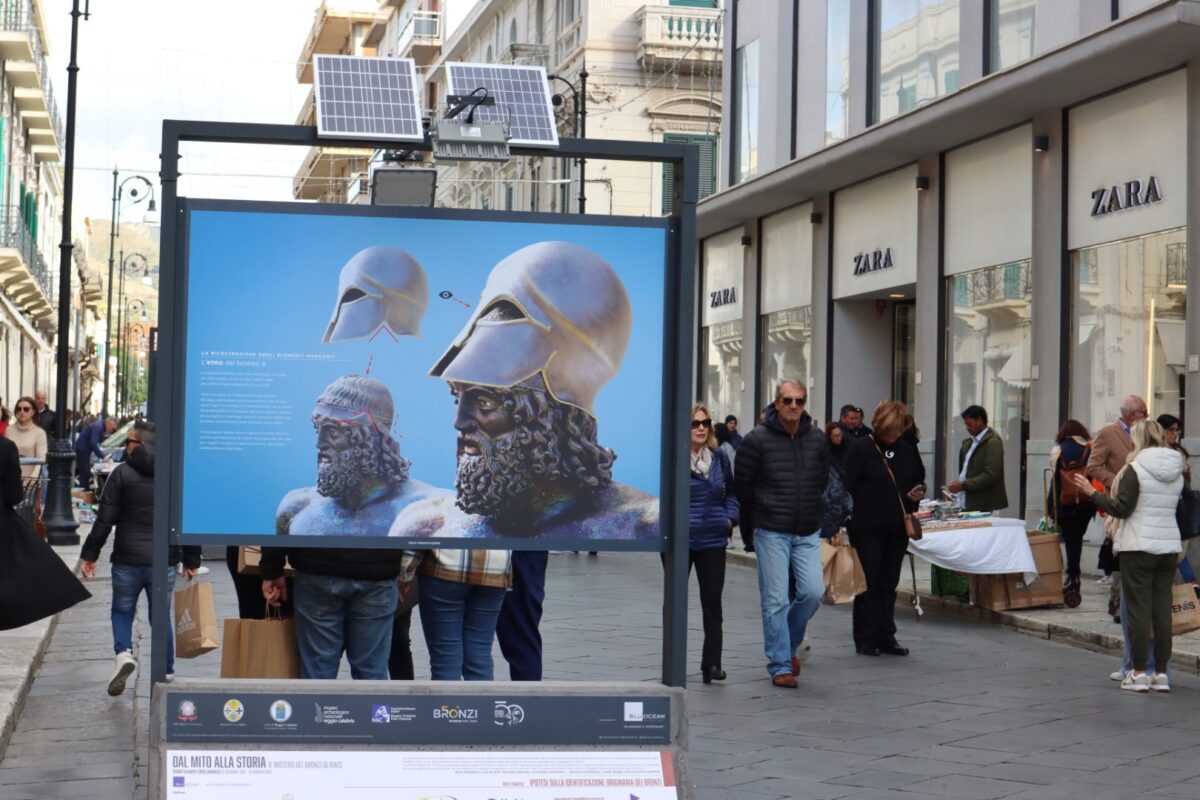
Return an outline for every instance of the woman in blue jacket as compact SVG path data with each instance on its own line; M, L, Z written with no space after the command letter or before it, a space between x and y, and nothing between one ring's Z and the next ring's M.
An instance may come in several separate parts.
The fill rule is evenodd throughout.
M718 450L710 413L703 404L695 404L692 410L690 446L689 551L689 570L695 565L699 586L704 635L701 664L704 683L726 679L726 673L721 669L722 633L722 598L726 565L726 551L733 527L738 521L738 503L733 491L732 467L727 456Z

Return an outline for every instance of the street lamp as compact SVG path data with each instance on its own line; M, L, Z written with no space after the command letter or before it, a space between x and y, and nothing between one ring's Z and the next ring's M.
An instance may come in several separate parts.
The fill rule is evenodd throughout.
M71 502L72 475L75 458L74 448L67 435L67 421L69 353L68 330L70 323L72 255L73 246L72 231L75 123L78 63L77 54L79 18L87 13L80 11L80 0L73 0L71 32L64 151L63 195L58 296L55 405L57 409L52 437L47 452L50 476L43 519L47 529L47 542L52 545L76 545L80 542Z
M119 181L119 171L114 167L113 174L112 208L110 237L110 249L108 263L108 280L106 316L106 328L104 352L104 380L102 396L101 417L107 414L109 393L109 372L108 365L111 337L114 270L114 260L116 248L116 241L119 235L120 227L121 202L125 185L130 181L139 181L144 185L149 202L146 214L145 221L152 222L157 219L157 210L154 195L154 187L149 179L141 175L133 174ZM138 187L134 186L129 190L130 206L139 203L143 198Z
M587 100L586 93L587 79L589 75L584 64L579 74L580 86L578 90L569 80L558 75L548 75L548 79L560 81L571 91L573 108L574 136L580 139L586 138L586 118L587 114L586 105ZM579 208L578 213L582 214L586 213L586 196L585 192L586 174L586 158L577 158L580 174L580 179L578 201ZM557 107L563 103L563 98L561 94L552 95L552 104Z
M148 260L143 254L135 252L125 256L122 248L119 256L121 265L117 279L118 286L116 307L118 316L116 330L116 341L113 348L119 352L123 331L123 325L128 323L122 320L122 311L126 305L125 288L125 278L126 274L133 276L143 272L143 281L150 281L150 268ZM120 366L119 355L116 368L118 381ZM108 352L106 349L106 379L107 373ZM116 408L120 414L119 401Z
M117 397L116 406L118 415L128 411L130 385L128 373L131 366L130 360L129 333L126 329L136 314L140 320L146 320L145 303L139 299L130 299L119 311L118 333L119 339L117 347L118 354ZM121 362L123 356L124 362L123 370Z

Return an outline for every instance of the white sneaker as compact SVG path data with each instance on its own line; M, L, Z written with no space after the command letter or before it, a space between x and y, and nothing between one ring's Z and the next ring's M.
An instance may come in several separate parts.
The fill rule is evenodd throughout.
M107 691L110 696L119 696L124 692L127 680L137 667L137 662L133 655L130 651L123 651L115 655L115 668L108 684Z
M210 573L210 568L202 565L197 568L197 575L202 575ZM184 571L184 566L182 562L177 565L177 573L182 575Z
M1132 671L1125 676L1120 685L1121 689L1135 692L1144 693L1150 691L1151 679L1146 673L1136 674Z
M808 660L811 654L812 648L810 639L807 636L796 649L794 655L798 663L803 664Z
M1119 670L1112 672L1109 676L1110 680L1118 682L1122 682L1126 674L1124 671L1119 669Z
M1104 575L1097 579L1096 582L1097 584L1106 585L1112 585L1112 575Z
M1150 687L1152 691L1165 693L1170 692L1169 677L1163 673L1155 673L1150 680Z

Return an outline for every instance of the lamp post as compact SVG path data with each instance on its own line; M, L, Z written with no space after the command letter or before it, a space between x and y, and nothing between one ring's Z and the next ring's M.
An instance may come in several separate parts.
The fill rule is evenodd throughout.
M117 414L128 412L130 387L128 374L131 366L131 356L129 344L129 333L126 329L130 326L130 321L136 313L139 319L145 319L145 304L142 300L134 298L128 301L119 311L121 315L118 327L119 341L117 346L118 356L117 397ZM123 357L124 366L121 362Z
M573 109L574 132L575 138L586 139L586 122L587 110L586 83L589 76L585 63L581 68L579 75L580 86L578 90L569 80L558 75L548 75L548 79L557 80L564 84L571 92ZM581 157L576 160L580 173L579 178L578 213L582 214L586 213L586 196L585 192L586 174L586 159ZM562 94L554 94L551 100L555 106L561 105L563 101Z
M143 254L135 252L127 255L121 249L119 258L120 268L116 281L118 285L116 309L118 314L114 350L118 351L117 374L117 380L120 381L120 370L119 351L123 335L124 326L128 321L121 316L127 302L125 295L125 274L136 275L140 272L144 272L143 281L148 283L150 271L148 260ZM119 398L117 404L117 412L120 413ZM108 357L106 349L106 361Z
M119 181L119 171L114 166L113 177L112 208L110 238L110 247L108 263L108 279L103 374L104 381L102 395L101 416L106 415L108 410L109 388L110 381L108 364L110 356L110 349L112 321L113 289L116 244L120 228L121 201L126 183L135 180L144 184L149 202L147 209L147 218L156 213L153 183L149 179L141 175L133 174ZM141 202L138 186L129 190L131 205Z
M69 353L68 330L70 325L72 257L73 243L71 232L73 191L75 122L77 79L77 51L79 18L87 13L80 11L80 0L73 0L67 96L63 190L57 320L55 405L57 409L52 437L47 454L50 477L43 520L47 528L47 542L52 545L74 545L79 543L78 524L74 517L71 500L72 475L75 457L74 449L67 436L67 420Z

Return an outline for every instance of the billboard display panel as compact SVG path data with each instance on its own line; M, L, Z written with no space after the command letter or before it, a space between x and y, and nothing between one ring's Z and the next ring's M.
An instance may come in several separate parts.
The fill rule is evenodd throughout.
M349 206L185 201L179 262L186 291L182 382L182 441L178 519L182 541L242 543L328 545L351 540L359 546L427 545L533 549L664 549L659 522L662 451L665 286L669 236L666 221Z

